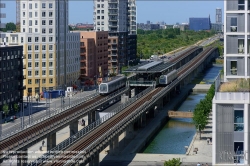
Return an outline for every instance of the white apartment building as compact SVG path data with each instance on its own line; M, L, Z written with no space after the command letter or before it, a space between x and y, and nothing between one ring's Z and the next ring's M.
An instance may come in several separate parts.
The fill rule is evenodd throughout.
M66 86L70 86L76 82L79 77L80 72L80 35L77 33L70 33L68 29L68 0L36 0L30 1L24 0L20 0L18 6L19 16L17 22L20 26L20 33L16 33L18 43L24 46L23 50L25 55L24 64L26 64L26 69L24 72L26 79L24 85L26 85L26 90L24 93L24 97L30 93L34 96L37 92L41 92L44 88L53 90L59 87L64 89ZM15 34L7 34L12 36ZM39 81L40 83L40 90L39 87Z
M128 0L128 19L129 23L128 21L129 29L128 28L129 32L129 35L136 35L137 33L137 25L136 21L137 15L136 8L136 4L135 0Z
M213 155L212 164L218 166L242 165L249 166L250 162L250 127L250 90L245 81L250 79L250 4L250 0L226 0L224 3L224 76L224 81L221 81L221 77L218 77L215 84L215 95L213 101L213 142L212 140Z

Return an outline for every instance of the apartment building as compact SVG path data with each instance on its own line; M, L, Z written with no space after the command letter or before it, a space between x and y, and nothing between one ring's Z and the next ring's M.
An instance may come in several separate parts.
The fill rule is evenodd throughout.
M100 0L96 0L94 3L94 31L109 31L109 42L108 47L109 45L108 56L109 60L108 65L108 73L112 73L119 74L121 71L121 67L127 64L129 60L133 60L131 59L136 58L130 55L135 53L130 50L128 55L128 45L134 44L135 37L128 37L129 33L130 34L136 35L134 25L135 20L136 22L136 17L134 16L136 13L135 1L130 0L132 2L121 0L106 0L108 1ZM127 16L131 13L131 17ZM136 47L131 49L133 50L137 48ZM131 25L129 24L131 21Z
M80 63L81 61L80 68L81 79L83 83L86 80L95 80L98 78L102 78L107 76L108 74L108 32L106 31L80 31L80 56L81 54Z
M226 0L224 3L224 74L224 81L218 77L215 84L215 95L213 101L213 156L213 165L228 165L226 166L235 165L243 165L245 166L250 164L249 160L250 156L249 150L250 146L250 134L249 130L250 120L250 86L250 51L250 0Z
M79 77L80 59L80 35L76 33L70 33L68 29L68 1L55 1L57 0L46 1L34 0L32 1L21 0L17 2L18 11L17 16L17 23L20 27L20 33L15 33L17 44L23 45L23 52L26 57L23 62L28 66L24 72L27 77L24 83L27 87L24 96L29 95L34 95L42 91L42 89L49 89L51 90L60 88L61 89L76 83ZM13 33L8 35L13 36ZM40 90L39 87L39 82L40 84Z
M8 115L11 115L15 113L14 106L15 104L20 106L20 108L23 101L23 89L26 89L23 85L23 79L24 81L25 77L23 74L23 68L25 68L25 66L23 66L23 47L21 46L11 46L1 45L0 48L1 49L0 56L0 114L2 114L4 104L5 105L7 105L9 111Z
M1 22L2 20L2 18L6 18L6 14L4 13L2 13L0 12L0 28L5 28L6 25L5 24ZM0 5L0 9L3 8L7 7L6 6L4 2L3 4L1 1Z

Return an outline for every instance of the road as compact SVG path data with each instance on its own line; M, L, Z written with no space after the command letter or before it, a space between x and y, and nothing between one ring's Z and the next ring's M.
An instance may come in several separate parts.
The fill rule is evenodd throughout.
M64 98L65 102L63 105L62 101L64 101L60 98L52 99L51 101L47 100L47 104L46 105L46 100L42 100L39 102L32 102L29 107L24 110L25 113L24 118L25 123L29 123L29 108L30 108L32 115L30 119L31 119L31 121L37 118L48 115L48 114L54 112L52 111L58 108L65 108L71 104L77 101L80 101L85 97L92 94L96 93L96 92L95 88L94 90L79 92L71 97L66 97ZM21 118L19 118L11 122L2 124L2 133L3 135L9 131L17 127L18 129L21 125Z

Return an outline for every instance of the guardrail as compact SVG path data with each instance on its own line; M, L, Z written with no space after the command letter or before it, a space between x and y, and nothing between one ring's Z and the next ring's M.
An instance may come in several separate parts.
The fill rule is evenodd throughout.
M132 98L129 99L128 102L125 103L116 108L115 110L89 125L85 127L77 133L59 144L54 148L52 149L47 153L46 153L42 156L36 160L30 163L29 166L36 166L36 165L52 158L54 158L54 156L59 155L62 151L63 150L70 146L74 143L80 139L85 136L103 123L114 116L115 115L120 112L125 108L127 107L136 101L149 92L153 89L155 89L152 87L150 87L148 88Z
M22 129L21 126L21 122L20 122L9 129L4 131L3 129L2 134L0 140L2 140L11 136L28 128L54 116L63 112L67 110L76 106L78 106L92 99L97 96L99 96L99 93L94 93L82 99L78 99L78 100L71 103L70 106L68 106L64 108L63 109L59 108L52 110L49 111L49 113L45 112L45 114L43 114L37 117L33 118L32 117L32 122L33 123L29 124L29 119L26 119L24 124ZM100 103L111 98L117 94L128 89L125 87L109 95L101 100L98 101L98 103ZM86 107L86 109L96 106L96 103L95 103Z
M64 108L57 108L50 110L46 110L45 114L43 114L34 118L35 117L31 117L31 124L29 123L29 119L26 119L24 122L23 127L21 127L21 122L19 122L11 127L11 129L6 130L2 130L2 134L0 138L0 140L2 140L17 133L26 129L32 126L53 116L57 114L65 111L77 105L82 104L99 95L99 93L95 93L87 96L82 99L79 99L70 103L70 105ZM31 115L29 116L33 116L35 115Z

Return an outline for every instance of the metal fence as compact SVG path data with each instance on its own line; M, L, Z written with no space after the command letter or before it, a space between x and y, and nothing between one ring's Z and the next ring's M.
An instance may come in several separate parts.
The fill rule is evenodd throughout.
M38 164L55 157L55 156L59 155L62 151L63 150L67 148L83 137L87 135L88 133L92 131L106 121L111 118L115 115L120 112L127 107L136 101L149 92L154 88L152 87L150 87L148 88L132 98L129 99L128 102L125 103L116 108L115 110L89 125L85 127L77 133L59 144L54 148L52 149L47 153L46 153L42 156L36 160L30 163L29 166L35 166Z

